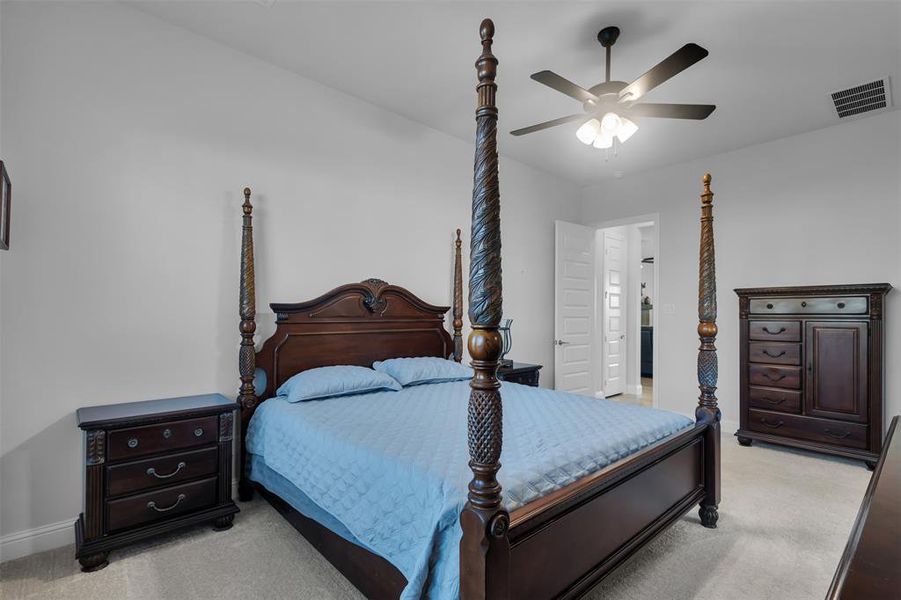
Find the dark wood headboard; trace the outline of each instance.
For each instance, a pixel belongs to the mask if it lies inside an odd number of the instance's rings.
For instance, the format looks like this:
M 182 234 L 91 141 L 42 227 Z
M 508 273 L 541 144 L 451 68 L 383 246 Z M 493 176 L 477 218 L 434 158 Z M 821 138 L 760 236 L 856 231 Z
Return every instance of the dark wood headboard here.
M 313 300 L 292 304 L 269 304 L 276 316 L 276 331 L 262 346 L 256 357 L 256 367 L 266 373 L 266 388 L 260 398 L 269 398 L 284 381 L 301 371 L 322 366 L 347 365 L 371 366 L 373 362 L 390 358 L 417 356 L 451 357 L 454 352 L 454 343 L 444 324 L 445 315 L 451 307 L 431 305 L 404 288 L 376 279 L 368 279 L 362 282 L 343 285 Z
M 250 419 L 261 400 L 271 397 L 282 383 L 297 373 L 317 367 L 339 365 L 371 366 L 373 362 L 390 358 L 424 356 L 451 357 L 457 362 L 462 362 L 462 266 L 460 230 L 456 230 L 455 249 L 452 337 L 444 327 L 445 316 L 450 307 L 429 304 L 408 290 L 374 278 L 340 286 L 313 300 L 291 304 L 269 304 L 276 315 L 276 330 L 256 353 L 254 338 L 256 331 L 256 300 L 251 188 L 244 188 L 239 297 L 240 332 L 239 363 L 240 386 L 239 390 L 241 447 L 239 495 L 244 501 L 252 495 L 250 483 L 246 476 L 246 432 Z M 265 375 L 262 391 L 255 389 L 259 370 Z

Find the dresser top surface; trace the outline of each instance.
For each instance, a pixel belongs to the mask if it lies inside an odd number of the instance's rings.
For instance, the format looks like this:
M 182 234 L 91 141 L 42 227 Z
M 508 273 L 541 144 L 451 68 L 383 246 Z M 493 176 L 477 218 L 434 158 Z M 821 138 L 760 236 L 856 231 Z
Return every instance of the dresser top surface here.
M 901 557 L 901 546 L 898 542 L 901 531 L 901 504 L 897 501 L 901 493 L 901 439 L 896 439 L 899 419 L 897 415 L 893 420 L 883 452 L 866 492 L 856 521 L 827 598 L 889 598 L 901 588 L 901 571 L 897 568 Z
M 205 413 L 211 414 L 236 409 L 239 405 L 220 394 L 205 394 L 191 396 L 86 407 L 79 408 L 76 412 L 77 425 L 83 429 L 127 424 L 138 419 L 172 417 Z
M 887 293 L 894 287 L 888 283 L 868 283 L 863 284 L 820 285 L 800 286 L 782 286 L 747 288 L 737 288 L 733 291 L 740 296 L 775 296 L 820 295 L 866 294 L 875 293 Z

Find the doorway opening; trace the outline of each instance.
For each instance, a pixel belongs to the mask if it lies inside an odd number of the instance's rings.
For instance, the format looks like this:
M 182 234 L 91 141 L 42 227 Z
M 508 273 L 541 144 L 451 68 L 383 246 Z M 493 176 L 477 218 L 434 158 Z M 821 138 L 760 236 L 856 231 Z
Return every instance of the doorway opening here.
M 649 215 L 615 222 L 601 223 L 593 227 L 558 222 L 556 239 L 555 316 L 555 388 L 565 391 L 648 406 L 657 406 L 657 391 L 654 385 L 654 370 L 656 362 L 656 315 L 654 309 L 659 287 L 658 216 Z

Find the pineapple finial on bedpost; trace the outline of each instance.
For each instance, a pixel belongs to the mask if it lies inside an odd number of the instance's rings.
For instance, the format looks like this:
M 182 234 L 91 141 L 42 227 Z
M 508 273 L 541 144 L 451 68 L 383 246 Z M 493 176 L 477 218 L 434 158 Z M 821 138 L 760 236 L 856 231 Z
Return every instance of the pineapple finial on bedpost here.
M 453 318 L 453 339 L 454 349 L 453 356 L 455 361 L 459 363 L 462 361 L 463 349 L 462 333 L 463 321 L 462 266 L 462 250 L 461 229 L 456 229 L 455 249 L 454 272 Z
M 496 373 L 503 341 L 498 330 L 502 312 L 500 212 L 498 179 L 496 86 L 495 81 L 497 60 L 492 53 L 494 23 L 486 18 L 480 26 L 482 52 L 475 64 L 478 73 L 476 121 L 477 125 L 473 191 L 469 289 L 469 314 L 472 330 L 469 336 L 468 348 L 474 370 L 468 408 L 468 440 L 472 478 L 469 486 L 468 501 L 461 514 L 462 539 L 460 545 L 460 595 L 462 600 L 481 600 L 508 597 L 506 561 L 509 555 L 509 541 L 506 535 L 509 525 L 509 516 L 502 506 L 501 486 L 497 480 L 502 446 L 502 406 L 499 381 Z
M 711 176 L 708 172 L 703 178 L 703 191 L 701 195 L 701 226 L 699 264 L 699 291 L 698 312 L 699 320 L 698 331 L 700 342 L 697 365 L 697 371 L 700 394 L 696 415 L 697 423 L 707 423 L 708 429 L 705 438 L 705 481 L 706 495 L 702 501 L 699 514 L 703 525 L 712 528 L 716 527 L 720 494 L 719 454 L 720 450 L 720 426 L 721 414 L 715 393 L 717 388 L 718 364 L 715 342 L 718 330 L 716 323 L 717 313 L 714 236 L 712 211 L 714 194 L 711 190 Z

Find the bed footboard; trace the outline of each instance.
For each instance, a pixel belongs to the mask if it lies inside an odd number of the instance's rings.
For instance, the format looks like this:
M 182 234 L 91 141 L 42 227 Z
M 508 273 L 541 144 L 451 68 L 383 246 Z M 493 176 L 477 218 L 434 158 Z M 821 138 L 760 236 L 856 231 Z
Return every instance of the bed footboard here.
M 670 524 L 695 507 L 705 495 L 704 465 L 706 425 L 699 425 L 610 466 L 596 474 L 525 506 L 511 514 L 510 545 L 510 576 L 508 598 L 575 598 L 583 594 Z

